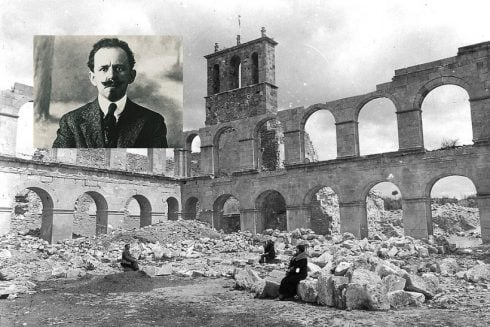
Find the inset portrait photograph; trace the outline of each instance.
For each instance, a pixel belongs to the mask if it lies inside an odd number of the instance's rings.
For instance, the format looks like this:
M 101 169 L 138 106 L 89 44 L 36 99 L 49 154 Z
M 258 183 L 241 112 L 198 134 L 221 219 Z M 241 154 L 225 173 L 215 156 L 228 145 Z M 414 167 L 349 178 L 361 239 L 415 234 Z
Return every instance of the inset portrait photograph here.
M 34 36 L 34 146 L 40 148 L 181 148 L 183 124 L 183 80 L 182 39 L 178 36 Z

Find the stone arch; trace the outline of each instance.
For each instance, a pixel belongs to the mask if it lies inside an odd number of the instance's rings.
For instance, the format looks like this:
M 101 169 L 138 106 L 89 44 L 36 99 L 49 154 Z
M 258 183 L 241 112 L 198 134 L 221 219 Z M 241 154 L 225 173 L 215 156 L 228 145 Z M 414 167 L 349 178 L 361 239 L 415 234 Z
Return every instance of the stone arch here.
M 220 68 L 219 64 L 215 64 L 214 66 L 213 64 L 212 79 L 212 86 L 213 94 L 219 93 L 220 91 Z
M 241 86 L 241 75 L 242 77 L 241 70 L 242 66 L 241 59 L 238 55 L 234 55 L 231 59 L 230 62 L 229 83 L 229 89 L 231 90 L 242 87 Z
M 108 224 L 108 205 L 106 200 L 103 195 L 95 191 L 88 191 L 79 196 L 75 203 L 75 207 L 73 225 L 72 234 L 78 234 L 82 236 L 90 236 L 103 234 L 107 234 Z M 87 203 L 83 197 L 88 198 L 95 204 L 95 215 L 92 214 L 83 209 L 87 208 Z
M 256 228 L 257 232 L 261 232 L 267 229 L 272 229 L 287 230 L 287 212 L 285 199 L 282 194 L 275 190 L 268 190 L 263 192 L 256 198 L 255 205 L 257 212 Z
M 427 227 L 429 235 L 449 234 L 449 238 L 456 243 L 458 243 L 458 234 L 461 233 L 464 238 L 465 246 L 472 246 L 482 244 L 482 219 L 481 214 L 484 210 L 483 202 L 478 201 L 478 195 L 477 186 L 473 179 L 463 174 L 442 174 L 430 180 L 426 188 L 426 193 L 430 200 L 430 210 L 428 210 L 429 216 L 427 220 Z M 447 185 L 442 186 L 445 194 L 434 194 L 434 189 L 441 183 L 446 182 L 452 178 L 451 187 Z M 466 190 L 467 193 L 464 197 L 461 191 L 464 184 L 470 185 L 471 190 Z M 454 191 L 456 186 L 460 192 L 459 197 Z
M 146 196 L 140 194 L 136 194 L 127 200 L 125 208 L 128 212 L 125 221 L 125 226 L 132 228 L 139 228 L 151 225 L 152 220 L 152 207 L 150 202 Z M 133 199 L 137 202 L 140 211 L 139 215 L 131 215 L 129 211 L 129 206 Z
M 334 187 L 323 185 L 318 185 L 308 191 L 305 197 L 304 202 L 310 216 L 310 228 L 318 234 L 335 234 L 340 233 L 340 210 L 338 193 L 334 191 Z
M 359 151 L 361 155 L 398 151 L 399 147 L 397 113 L 399 109 L 398 103 L 394 97 L 385 93 L 376 93 L 363 98 L 356 107 L 355 112 L 355 121 L 357 122 Z M 366 118 L 366 114 L 372 121 L 369 123 Z M 379 123 L 382 120 L 385 122 L 381 127 Z M 392 118 L 388 120 L 388 115 Z
M 190 197 L 186 200 L 184 210 L 185 210 L 182 215 L 183 219 L 188 220 L 195 220 L 199 218 L 200 206 L 200 202 L 198 198 L 193 196 L 191 197 Z
M 53 218 L 54 203 L 53 199 L 51 195 L 48 191 L 43 188 L 35 186 L 27 186 L 29 187 L 20 188 L 20 190 L 15 193 L 12 207 L 15 208 L 15 204 L 16 200 L 19 196 L 26 196 L 27 194 L 26 190 L 34 192 L 40 200 L 42 205 L 41 218 L 39 237 L 51 243 L 52 242 L 53 226 L 54 223 Z
M 442 76 L 433 79 L 427 82 L 420 87 L 416 94 L 414 98 L 413 105 L 413 109 L 417 110 L 421 110 L 422 104 L 425 98 L 429 92 L 440 86 L 447 85 L 454 85 L 459 86 L 465 90 L 469 94 L 470 99 L 477 95 L 473 94 L 471 84 L 462 78 L 455 76 Z
M 322 104 L 316 104 L 307 108 L 300 121 L 300 142 L 302 158 L 306 162 L 319 161 L 337 158 L 337 142 L 336 127 L 335 125 L 337 121 L 334 113 L 335 111 L 329 106 Z M 327 122 L 328 124 L 332 122 L 333 117 L 333 124 L 328 128 L 330 126 L 321 125 L 326 128 L 319 129 L 319 126 L 312 126 L 312 131 L 308 132 L 307 124 L 314 124 L 320 122 Z M 327 151 L 321 146 L 324 144 L 332 144 L 328 146 L 329 150 Z M 328 116 L 321 117 L 322 112 L 329 113 Z M 320 115 L 321 121 L 313 118 Z M 321 129 L 321 133 L 317 131 Z M 323 141 L 327 139 L 327 143 Z
M 433 88 L 425 94 L 421 105 L 422 119 L 422 130 L 424 143 L 424 147 L 429 150 L 433 150 L 452 146 L 473 144 L 473 127 L 471 105 L 467 89 L 455 84 L 443 84 Z
M 256 166 L 259 171 L 270 171 L 279 169 L 284 167 L 285 154 L 284 145 L 284 132 L 282 124 L 279 120 L 274 117 L 263 118 L 256 126 L 254 131 L 255 149 L 256 154 L 255 161 Z
M 200 165 L 201 155 L 200 151 L 201 139 L 198 133 L 193 133 L 188 135 L 186 139 L 185 146 L 185 166 L 186 176 L 198 176 L 200 171 Z
M 240 151 L 238 139 L 238 132 L 233 126 L 226 126 L 222 128 L 215 134 L 213 142 L 214 170 L 214 176 L 230 175 L 234 171 L 238 170 L 240 164 L 239 151 Z
M 223 194 L 216 199 L 213 205 L 213 226 L 217 229 L 222 229 L 226 233 L 236 232 L 240 231 L 240 204 L 237 198 L 230 194 Z
M 355 107 L 354 114 L 354 120 L 358 122 L 358 117 L 360 112 L 365 105 L 373 100 L 379 99 L 381 98 L 385 98 L 391 101 L 396 109 L 396 112 L 399 112 L 401 108 L 399 103 L 396 97 L 394 97 L 391 93 L 383 92 L 373 92 L 375 93 L 370 93 L 365 96 L 362 98 L 360 100 Z
M 362 190 L 361 195 L 361 200 L 362 206 L 360 224 L 360 239 L 365 238 L 373 236 L 374 229 L 377 227 L 376 222 L 380 220 L 377 218 L 384 218 L 385 216 L 383 212 L 378 215 L 374 215 L 371 218 L 371 212 L 367 212 L 369 211 L 368 205 L 369 206 L 374 209 L 379 211 L 384 210 L 384 203 L 376 203 L 376 200 L 368 200 L 368 198 L 372 189 L 381 184 L 390 184 L 393 188 L 397 190 L 399 196 L 397 200 L 401 203 L 402 197 L 403 192 L 399 185 L 391 181 L 387 181 L 386 179 L 376 179 L 367 184 Z M 403 212 L 400 217 L 394 217 L 401 221 L 394 222 L 398 227 L 403 226 Z M 390 229 L 389 232 L 393 236 L 395 237 L 396 231 Z M 373 208 L 375 205 L 377 209 Z
M 177 199 L 173 197 L 169 197 L 166 201 L 167 205 L 167 216 L 168 220 L 178 220 L 179 214 L 179 204 Z
M 253 52 L 251 56 L 251 84 L 258 84 L 259 82 L 259 56 L 257 52 Z

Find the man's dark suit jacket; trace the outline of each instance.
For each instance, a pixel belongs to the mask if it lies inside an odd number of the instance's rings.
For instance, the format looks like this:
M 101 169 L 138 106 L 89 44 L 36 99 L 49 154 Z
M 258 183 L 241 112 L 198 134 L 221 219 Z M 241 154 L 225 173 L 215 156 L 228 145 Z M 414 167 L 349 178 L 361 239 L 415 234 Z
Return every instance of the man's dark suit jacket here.
M 128 98 L 124 109 L 117 123 L 118 135 L 117 148 L 162 148 L 167 147 L 166 132 L 166 126 L 163 117 L 159 114 L 134 103 Z M 53 144 L 54 148 L 105 148 L 102 124 L 103 115 L 97 99 L 62 116 L 56 138 Z

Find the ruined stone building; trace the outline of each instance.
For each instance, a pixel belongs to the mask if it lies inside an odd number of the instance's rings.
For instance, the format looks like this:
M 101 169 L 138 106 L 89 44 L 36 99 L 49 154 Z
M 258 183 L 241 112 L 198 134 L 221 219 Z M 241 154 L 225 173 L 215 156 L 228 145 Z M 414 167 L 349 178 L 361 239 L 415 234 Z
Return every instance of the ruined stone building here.
M 168 219 L 200 219 L 226 231 L 245 230 L 260 232 L 268 228 L 292 230 L 299 227 L 308 227 L 320 233 L 328 233 L 330 222 L 319 213 L 317 193 L 327 186 L 336 193 L 340 210 L 340 230 L 361 237 L 367 236 L 366 196 L 372 187 L 388 179 L 399 188 L 402 198 L 404 233 L 417 238 L 427 238 L 432 232 L 430 192 L 433 186 L 439 179 L 452 175 L 468 177 L 476 187 L 483 242 L 490 242 L 490 41 L 458 48 L 457 56 L 396 70 L 392 81 L 378 85 L 373 92 L 309 106 L 282 110 L 278 106 L 278 90 L 275 79 L 275 48 L 278 43 L 263 32 L 260 38 L 225 49 L 206 55 L 207 87 L 205 102 L 206 119 L 204 128 L 184 132 L 185 148 L 174 150 L 174 175 L 169 177 L 165 150 L 149 149 L 146 161 L 137 171 L 128 169 L 132 160 L 125 149 L 97 150 L 58 149 L 50 152 L 47 160 L 24 159 L 15 156 L 15 133 L 19 109 L 26 102 L 32 100 L 32 89 L 18 84 L 1 95 L 0 124 L 2 131 L 0 165 L 0 233 L 9 232 L 15 198 L 27 189 L 35 192 L 42 201 L 41 236 L 51 242 L 71 237 L 74 217 L 74 204 L 83 193 L 94 200 L 93 228 L 100 234 L 124 224 L 124 213 L 131 198 L 139 204 L 140 227 Z M 428 151 L 424 147 L 421 105 L 428 93 L 441 85 L 458 85 L 469 94 L 473 145 Z M 387 98 L 394 104 L 398 135 L 398 151 L 360 156 L 358 121 L 359 113 L 365 104 L 376 98 Z M 309 116 L 320 110 L 330 111 L 335 120 L 337 157 L 331 160 L 319 161 L 304 129 Z M 98 156 L 97 166 L 83 162 L 87 152 Z M 200 152 L 192 152 L 192 142 L 197 136 L 201 140 Z

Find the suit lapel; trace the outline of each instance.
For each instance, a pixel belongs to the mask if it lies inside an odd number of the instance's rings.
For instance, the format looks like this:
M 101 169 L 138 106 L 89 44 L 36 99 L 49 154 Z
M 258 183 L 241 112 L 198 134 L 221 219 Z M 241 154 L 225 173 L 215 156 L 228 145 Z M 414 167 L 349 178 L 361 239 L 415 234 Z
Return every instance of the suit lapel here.
M 135 142 L 142 129 L 144 124 L 143 113 L 139 111 L 136 105 L 128 98 L 126 104 L 125 108 L 119 119 L 118 124 L 118 137 L 117 148 L 130 148 L 135 146 Z
M 102 128 L 102 123 L 99 104 L 97 98 L 94 101 L 88 104 L 87 110 L 84 111 L 83 119 L 80 123 L 80 128 L 85 140 L 87 147 L 92 148 L 102 148 L 105 146 L 104 142 L 104 138 Z

